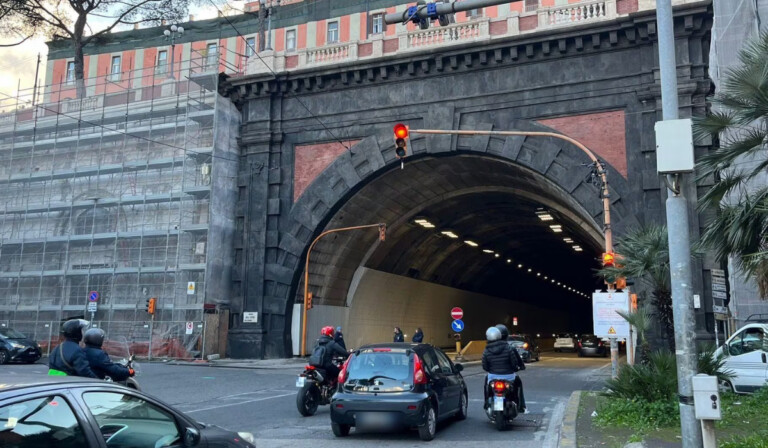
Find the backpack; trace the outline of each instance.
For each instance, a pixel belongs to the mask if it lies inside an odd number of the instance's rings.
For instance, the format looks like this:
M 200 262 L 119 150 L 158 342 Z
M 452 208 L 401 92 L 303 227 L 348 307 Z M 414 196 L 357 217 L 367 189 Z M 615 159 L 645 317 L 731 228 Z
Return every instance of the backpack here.
M 325 344 L 318 344 L 313 350 L 313 351 L 309 358 L 309 364 L 316 367 L 323 367 L 326 356 L 327 349 Z

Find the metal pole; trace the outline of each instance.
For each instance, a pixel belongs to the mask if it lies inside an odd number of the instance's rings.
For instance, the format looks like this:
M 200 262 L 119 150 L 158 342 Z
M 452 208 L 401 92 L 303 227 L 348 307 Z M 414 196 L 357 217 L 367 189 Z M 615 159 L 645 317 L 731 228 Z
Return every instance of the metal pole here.
M 717 442 L 715 430 L 715 420 L 700 420 L 703 439 L 703 448 L 717 448 Z
M 306 341 L 307 319 L 307 301 L 309 292 L 308 287 L 309 273 L 308 269 L 309 265 L 310 255 L 313 248 L 320 239 L 328 234 L 340 232 L 374 227 L 381 228 L 383 225 L 386 230 L 386 224 L 382 223 L 333 229 L 324 232 L 317 236 L 310 245 L 307 252 L 305 264 L 304 289 L 304 300 L 302 326 L 301 356 L 306 356 Z
M 618 343 L 617 338 L 609 338 L 611 346 L 610 350 L 611 352 L 611 376 L 614 380 L 618 375 L 618 364 L 619 354 Z
M 715 343 L 715 345 L 716 349 L 719 345 L 718 328 L 719 324 L 719 320 L 716 318 L 715 317 L 714 323 Z
M 690 240 L 687 202 L 683 194 L 679 174 L 677 183 L 679 192 L 670 192 L 666 202 L 673 311 L 678 382 L 679 407 L 681 420 L 682 448 L 697 448 L 702 446 L 702 435 L 700 426 L 696 421 L 693 404 L 692 377 L 697 373 L 697 363 L 695 345 L 695 325 L 692 298 L 692 278 L 690 262 Z M 657 0 L 658 41 L 663 120 L 678 120 L 678 95 L 673 14 L 671 0 Z
M 510 0 L 464 0 L 459 2 L 450 2 L 436 3 L 436 11 L 438 15 L 445 15 L 457 12 L 465 11 L 503 4 L 512 3 Z M 403 10 L 405 11 L 387 14 L 384 18 L 385 23 L 389 24 L 402 23 L 410 19 L 408 9 Z M 426 4 L 419 6 L 415 15 L 422 19 L 429 18 Z
M 175 37 L 172 33 L 171 42 L 171 50 L 170 69 L 168 72 L 168 77 L 171 79 L 175 79 L 174 72 L 175 60 L 174 62 L 175 56 Z
M 148 362 L 151 361 L 151 356 L 153 332 L 153 329 L 154 313 L 151 317 L 149 327 L 149 335 L 148 356 Z
M 273 6 L 272 8 L 271 4 L 268 8 L 267 13 L 268 17 L 267 34 L 267 39 L 266 50 L 270 51 L 272 50 L 271 43 L 271 22 Z

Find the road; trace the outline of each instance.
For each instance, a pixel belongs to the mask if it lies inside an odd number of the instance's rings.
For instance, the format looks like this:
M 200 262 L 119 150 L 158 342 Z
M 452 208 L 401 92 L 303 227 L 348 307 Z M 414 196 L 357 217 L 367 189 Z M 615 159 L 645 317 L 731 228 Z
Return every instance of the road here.
M 322 441 L 343 447 L 390 446 L 424 446 L 415 431 L 383 434 L 362 434 L 353 432 L 347 439 L 336 439 L 331 432 L 328 407 L 321 407 L 315 416 L 306 418 L 299 416 L 295 406 L 295 377 L 299 372 L 295 367 L 288 369 L 246 369 L 200 366 L 186 366 L 142 363 L 138 379 L 144 391 L 158 397 L 202 422 L 214 424 L 238 431 L 250 431 L 256 436 L 259 447 L 285 447 L 308 446 Z M 445 422 L 438 426 L 437 438 L 429 446 L 455 447 L 458 441 L 462 447 L 498 446 L 502 442 L 512 442 L 519 448 L 530 447 L 555 448 L 565 406 L 572 390 L 597 390 L 610 373 L 610 361 L 602 358 L 579 358 L 572 354 L 542 354 L 542 362 L 529 364 L 522 376 L 530 413 L 517 418 L 512 429 L 500 433 L 488 422 L 482 408 L 482 383 L 484 374 L 478 365 L 468 365 L 463 373 L 469 388 L 469 418 L 461 422 Z M 48 369 L 42 364 L 0 366 L 0 371 L 20 374 L 45 373 Z

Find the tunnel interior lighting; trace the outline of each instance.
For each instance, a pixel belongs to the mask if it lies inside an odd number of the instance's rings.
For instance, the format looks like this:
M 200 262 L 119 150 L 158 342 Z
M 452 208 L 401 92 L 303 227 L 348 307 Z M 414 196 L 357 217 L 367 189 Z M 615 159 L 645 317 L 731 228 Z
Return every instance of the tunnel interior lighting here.
M 518 264 L 517 266 L 518 268 L 522 268 L 524 266 L 522 264 Z
M 485 253 L 492 254 L 493 252 L 493 250 L 487 249 L 485 249 L 481 250 Z
M 539 272 L 535 275 L 540 276 L 541 276 L 541 273 Z
M 555 279 L 552 279 L 551 282 L 554 283 L 555 283 Z
M 507 259 L 507 262 L 508 264 L 512 262 L 512 260 L 511 259 Z
M 574 242 L 570 237 L 567 237 L 563 238 L 563 241 L 570 244 Z
M 500 256 L 500 254 L 496 253 L 493 255 L 497 258 L 501 257 Z
M 441 235 L 442 234 L 453 239 L 457 239 L 458 237 L 459 236 L 455 233 L 449 230 L 448 230 L 441 231 Z
M 575 245 L 571 247 L 573 247 L 573 249 L 577 252 L 582 252 L 583 250 L 580 245 Z
M 554 217 L 547 211 L 542 209 L 536 211 L 536 214 L 538 218 L 542 221 L 553 221 Z
M 532 272 L 532 269 L 530 268 L 526 271 L 531 272 Z
M 562 225 L 558 224 L 554 224 L 549 226 L 552 230 L 553 232 L 557 233 L 561 233 L 562 231 Z
M 466 240 L 463 242 L 468 245 L 474 247 L 478 247 L 478 244 L 475 242 L 470 240 Z

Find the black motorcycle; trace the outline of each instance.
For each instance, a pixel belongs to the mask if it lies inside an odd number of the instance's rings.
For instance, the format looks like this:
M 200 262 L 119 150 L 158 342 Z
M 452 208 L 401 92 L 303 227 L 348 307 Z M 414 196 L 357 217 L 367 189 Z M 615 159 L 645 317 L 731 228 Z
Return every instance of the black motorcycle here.
M 313 366 L 307 365 L 303 373 L 299 375 L 296 381 L 296 385 L 299 389 L 296 398 L 297 409 L 302 416 L 309 416 L 314 415 L 320 405 L 328 405 L 337 385 L 337 378 L 332 378 L 324 369 Z M 344 361 L 342 358 L 335 358 L 331 361 L 340 368 Z
M 518 405 L 516 395 L 514 388 L 514 382 L 505 380 L 496 379 L 489 382 L 486 386 L 489 390 L 488 397 L 488 402 L 486 406 L 486 414 L 490 421 L 495 424 L 496 428 L 501 431 L 505 429 L 519 413 Z

